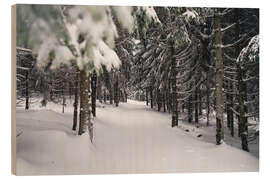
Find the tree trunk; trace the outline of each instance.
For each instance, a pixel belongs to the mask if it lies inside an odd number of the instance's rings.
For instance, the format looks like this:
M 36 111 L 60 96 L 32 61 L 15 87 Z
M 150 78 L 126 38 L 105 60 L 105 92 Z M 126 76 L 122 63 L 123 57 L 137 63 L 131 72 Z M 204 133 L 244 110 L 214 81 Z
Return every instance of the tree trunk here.
M 195 90 L 195 98 L 194 96 L 195 100 L 194 106 L 195 108 L 195 123 L 198 123 L 198 87 L 196 87 Z
M 216 143 L 217 145 L 221 144 L 224 139 L 224 132 L 223 113 L 223 104 L 224 106 L 223 99 L 223 94 L 222 90 L 223 84 L 223 67 L 222 54 L 221 43 L 222 45 L 221 36 L 221 35 L 220 15 L 217 13 L 216 12 L 214 19 L 215 34 L 216 54 Z
M 224 102 L 226 114 L 227 114 L 227 128 L 230 128 L 231 124 L 230 126 L 230 109 L 231 111 L 229 103 L 230 94 L 228 92 L 226 95 L 226 101 Z M 224 85 L 224 89 L 227 89 L 230 93 L 231 89 L 229 89 L 230 86 L 229 85 L 230 81 L 226 81 L 226 83 Z
M 94 72 L 91 79 L 91 94 L 92 98 L 91 96 L 92 100 L 91 98 L 92 102 L 91 104 L 92 106 L 92 111 L 93 117 L 96 117 L 96 102 L 97 92 L 96 90 L 97 86 L 96 88 L 97 84 L 97 77 L 96 72 Z
M 149 101 L 148 98 L 148 88 L 146 88 L 145 92 L 146 90 L 146 105 L 148 106 Z
M 107 96 L 106 94 L 106 90 L 104 88 L 103 93 L 103 100 L 106 105 Z
M 227 125 L 231 132 L 231 136 L 234 136 L 234 122 L 232 107 L 233 109 L 233 95 L 231 94 L 227 94 L 227 98 L 226 96 L 227 102 Z M 233 91 L 233 87 L 232 83 L 228 81 L 228 89 L 231 93 Z
M 123 91 L 124 98 L 124 102 L 127 102 L 127 94 L 125 88 Z
M 166 92 L 164 90 L 163 95 L 163 111 L 166 112 Z
M 109 96 L 110 100 L 109 98 L 110 104 L 113 104 L 113 97 L 114 99 L 113 94 L 113 90 L 111 86 L 109 89 Z
M 118 75 L 117 73 L 116 75 L 116 79 L 114 91 L 115 93 L 114 99 L 115 103 L 115 106 L 118 107 L 119 105 L 119 84 L 118 80 L 119 82 Z
M 151 85 L 150 90 L 150 101 L 151 107 L 153 110 L 153 90 Z
M 72 130 L 74 130 L 75 132 L 77 125 L 77 119 L 78 109 L 77 111 L 78 107 L 78 98 L 79 82 L 79 70 L 76 70 L 75 77 L 75 82 L 74 97 L 74 102 L 73 107 L 74 105 L 73 121 L 73 126 Z
M 64 90 L 65 84 L 66 83 L 62 82 L 62 87 L 61 91 L 62 97 L 62 113 L 64 113 L 65 103 L 65 99 Z
M 209 77 L 210 79 L 209 74 L 208 72 L 207 74 L 206 89 L 206 100 L 207 112 L 206 117 L 207 115 L 207 126 L 209 126 L 209 122 L 210 118 L 209 120 L 210 108 L 210 97 L 209 82 Z
M 177 74 L 176 69 L 176 58 L 174 56 L 174 45 L 173 40 L 170 45 L 171 45 L 171 66 L 172 78 L 171 76 L 172 82 L 172 127 L 177 126 L 178 126 L 178 108 L 177 93 L 176 78 Z
M 198 106 L 199 109 L 199 114 L 201 117 L 202 113 L 202 95 L 200 85 L 198 89 L 199 103 L 198 101 L 199 105 L 198 103 L 199 107 Z
M 88 128 L 90 139 L 92 142 L 93 134 L 93 126 L 91 120 L 90 102 L 91 102 L 88 98 L 92 96 L 89 96 L 89 88 L 90 84 L 88 76 L 85 70 L 81 70 L 80 73 L 80 119 L 79 130 L 78 134 L 81 135 L 87 131 Z
M 171 92 L 170 94 L 171 89 L 171 85 L 169 84 L 171 84 L 169 80 L 168 82 L 167 96 L 168 100 L 167 98 L 167 109 L 170 114 L 171 110 Z
M 28 70 L 26 71 L 26 75 L 25 90 L 25 101 L 26 99 L 25 104 L 25 110 L 28 110 L 29 108 L 29 76 L 28 78 L 29 74 Z
M 192 95 L 191 93 L 188 99 L 188 122 L 191 123 L 193 118 L 193 114 L 192 101 Z
M 245 116 L 246 110 L 244 102 L 245 102 L 245 90 L 246 90 L 244 81 L 243 80 L 243 71 L 239 64 L 238 69 L 238 80 L 239 98 L 239 127 L 238 131 L 240 138 L 241 136 L 242 144 L 242 149 L 246 151 L 249 151 L 248 146 L 247 135 L 248 137 L 247 119 Z
M 157 89 L 157 99 L 158 111 L 162 110 L 161 109 L 161 96 L 160 98 L 161 94 L 160 96 L 160 91 L 161 90 Z

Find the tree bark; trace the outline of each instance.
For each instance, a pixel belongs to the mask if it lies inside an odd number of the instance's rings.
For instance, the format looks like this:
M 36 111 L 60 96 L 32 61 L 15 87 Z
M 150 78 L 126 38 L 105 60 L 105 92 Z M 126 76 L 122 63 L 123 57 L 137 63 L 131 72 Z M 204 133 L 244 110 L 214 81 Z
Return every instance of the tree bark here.
M 209 75 L 209 71 L 207 74 L 206 89 L 206 100 L 207 112 L 206 117 L 207 115 L 207 126 L 209 126 L 209 121 L 210 121 L 209 117 L 210 111 L 210 97 L 209 82 L 209 77 L 210 79 Z
M 161 89 L 157 89 L 157 99 L 158 111 L 162 110 L 161 109 L 161 98 L 160 95 L 161 97 L 160 90 Z
M 29 74 L 28 69 L 26 72 L 26 76 L 25 89 L 26 89 L 25 92 L 25 101 L 26 99 L 25 104 L 25 110 L 28 110 L 29 108 L 29 76 L 28 78 Z
M 153 108 L 153 90 L 151 85 L 150 90 L 150 103 L 152 110 Z
M 117 108 L 119 105 L 119 81 L 118 74 L 116 74 L 116 79 L 114 91 L 115 93 L 114 97 L 115 105 Z
M 178 108 L 177 93 L 176 78 L 177 74 L 176 69 L 176 58 L 174 56 L 174 45 L 173 40 L 170 45 L 171 45 L 171 66 L 172 78 L 171 76 L 172 82 L 172 127 L 177 126 L 178 126 Z
M 239 100 L 239 122 L 238 133 L 241 138 L 242 144 L 242 149 L 246 151 L 249 151 L 248 146 L 247 135 L 248 137 L 247 119 L 245 116 L 246 111 L 244 101 L 245 103 L 245 90 L 246 90 L 244 81 L 243 80 L 243 71 L 240 66 L 239 64 L 238 67 L 238 83 L 239 97 L 238 102 Z
M 110 104 L 113 104 L 113 97 L 114 99 L 113 94 L 113 90 L 111 86 L 109 89 L 109 96 L 110 100 L 109 98 Z
M 146 88 L 145 92 L 146 90 L 146 104 L 148 107 L 149 102 L 148 97 L 148 88 Z
M 194 102 L 195 110 L 195 123 L 198 123 L 198 118 L 199 120 L 198 115 L 198 87 L 196 87 L 195 90 L 195 98 L 194 96 L 195 100 L 195 104 Z
M 163 111 L 166 112 L 166 92 L 164 90 L 163 95 Z
M 87 131 L 87 130 L 89 131 L 90 139 L 92 142 L 93 134 L 93 125 L 91 121 L 91 118 L 90 103 L 88 102 L 92 102 L 88 98 L 92 96 L 89 96 L 89 87 L 90 85 L 89 78 L 85 70 L 81 70 L 80 73 L 80 119 L 79 130 L 78 134 L 81 135 Z
M 188 99 L 188 122 L 191 123 L 193 118 L 193 114 L 192 101 L 192 94 L 191 94 Z
M 198 88 L 198 92 L 199 100 L 198 105 L 199 107 L 198 106 L 199 110 L 199 116 L 203 115 L 202 114 L 202 95 L 200 85 Z
M 103 100 L 106 105 L 107 96 L 105 88 L 103 91 Z
M 62 82 L 61 95 L 62 93 L 62 113 L 64 113 L 65 103 L 65 97 L 64 92 L 65 82 Z
M 75 131 L 77 127 L 77 119 L 78 109 L 77 111 L 78 107 L 78 98 L 79 82 L 79 71 L 77 68 L 75 75 L 75 82 L 74 97 L 74 102 L 73 107 L 74 105 L 73 121 L 73 126 L 72 130 L 74 130 Z
M 224 107 L 223 98 L 223 94 L 222 90 L 223 84 L 223 69 L 222 52 L 221 43 L 222 45 L 221 36 L 221 35 L 220 15 L 217 13 L 216 12 L 214 19 L 215 34 L 216 54 L 216 143 L 217 145 L 221 144 L 224 139 L 224 132 L 223 113 L 223 105 Z
M 91 94 L 92 98 L 91 96 L 92 100 L 91 98 L 92 102 L 91 104 L 92 106 L 92 111 L 93 117 L 96 117 L 96 107 L 97 91 L 96 92 L 97 84 L 97 76 L 96 72 L 94 72 L 91 79 Z

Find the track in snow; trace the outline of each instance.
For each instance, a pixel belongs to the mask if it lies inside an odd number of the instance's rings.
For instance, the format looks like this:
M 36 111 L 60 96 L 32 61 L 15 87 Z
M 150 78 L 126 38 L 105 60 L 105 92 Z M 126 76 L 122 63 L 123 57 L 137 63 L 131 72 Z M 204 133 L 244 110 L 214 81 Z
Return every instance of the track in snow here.
M 258 171 L 259 167 L 259 163 L 258 159 L 248 153 L 225 144 L 218 146 L 214 144 L 202 141 L 179 128 L 171 128 L 170 123 L 170 117 L 167 113 L 156 112 L 143 104 L 135 101 L 130 101 L 127 103 L 121 103 L 119 107 L 107 105 L 103 108 L 97 108 L 97 117 L 94 121 L 94 142 L 91 146 L 87 138 L 74 135 L 71 129 L 72 121 L 72 106 L 68 107 L 66 113 L 62 115 L 60 107 L 52 107 L 53 110 L 37 110 L 31 111 L 17 110 L 17 131 L 24 131 L 17 139 L 17 153 L 18 157 L 17 166 L 19 174 L 77 174 L 100 173 L 150 173 L 185 172 L 213 172 L 236 171 Z

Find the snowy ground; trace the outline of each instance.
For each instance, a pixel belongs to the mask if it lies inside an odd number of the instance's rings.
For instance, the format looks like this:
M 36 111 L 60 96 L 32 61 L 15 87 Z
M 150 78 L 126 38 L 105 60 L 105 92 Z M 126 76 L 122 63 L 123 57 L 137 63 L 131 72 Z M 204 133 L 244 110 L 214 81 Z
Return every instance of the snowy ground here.
M 156 173 L 179 172 L 211 172 L 244 171 L 259 171 L 259 159 L 251 154 L 226 144 L 216 146 L 211 139 L 207 141 L 203 130 L 191 130 L 195 126 L 190 127 L 190 131 L 186 132 L 188 125 L 180 124 L 180 128 L 170 128 L 170 114 L 155 111 L 144 105 L 144 103 L 130 100 L 128 103 L 121 103 L 119 108 L 109 105 L 100 105 L 97 109 L 97 117 L 94 124 L 94 141 L 92 145 L 87 134 L 79 136 L 71 130 L 72 124 L 72 107 L 70 103 L 63 114 L 61 105 L 49 104 L 46 109 L 40 107 L 36 104 L 31 106 L 34 110 L 25 111 L 21 108 L 17 108 L 17 175 L 23 175 L 46 174 L 63 174 L 116 173 Z M 204 135 L 200 138 L 196 137 L 199 132 Z

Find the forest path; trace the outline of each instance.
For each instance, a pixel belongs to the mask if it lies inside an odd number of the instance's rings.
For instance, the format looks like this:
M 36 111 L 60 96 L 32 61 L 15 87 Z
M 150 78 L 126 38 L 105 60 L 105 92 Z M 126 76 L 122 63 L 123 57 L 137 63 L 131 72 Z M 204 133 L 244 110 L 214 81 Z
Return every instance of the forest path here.
M 186 132 L 181 128 L 171 128 L 171 118 L 168 113 L 158 112 L 148 107 L 143 103 L 135 101 L 128 101 L 128 103 L 120 103 L 119 108 L 112 105 L 98 104 L 97 112 L 97 116 L 94 121 L 94 135 L 93 144 L 90 143 L 89 137 L 86 132 L 83 136 L 78 136 L 76 132 L 71 130 L 73 118 L 72 100 L 67 106 L 63 115 L 62 108 L 60 104 L 49 103 L 46 108 L 42 107 L 38 104 L 31 106 L 31 110 L 26 111 L 22 108 L 16 109 L 16 129 L 18 136 L 16 139 L 17 153 L 17 171 L 19 175 L 64 174 L 115 173 L 141 173 L 196 172 L 251 171 L 258 171 L 259 167 L 259 160 L 251 154 L 236 148 L 230 146 L 224 143 L 218 146 L 213 143 L 209 143 L 192 135 L 192 131 Z
M 228 171 L 258 171 L 258 159 L 252 157 L 247 153 L 232 147 L 225 144 L 219 146 L 199 140 L 191 136 L 186 132 L 179 128 L 171 128 L 171 123 L 169 114 L 155 111 L 143 104 L 135 101 L 130 101 L 127 103 L 121 103 L 119 107 L 108 106 L 97 109 L 97 117 L 95 121 L 94 143 L 95 149 L 95 154 L 94 158 L 96 163 L 92 164 L 96 172 L 121 173 L 174 172 L 185 172 Z M 99 159 L 103 159 L 101 163 Z

